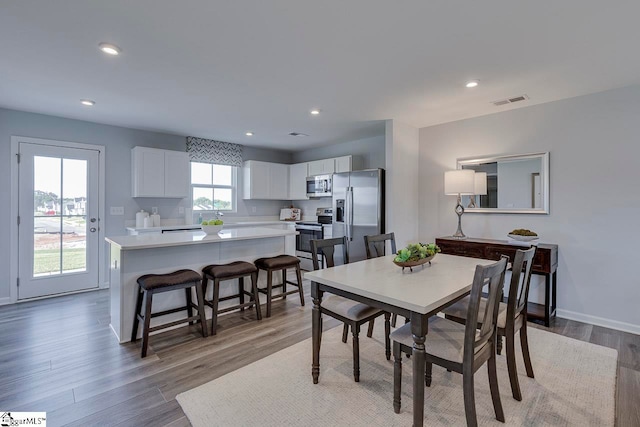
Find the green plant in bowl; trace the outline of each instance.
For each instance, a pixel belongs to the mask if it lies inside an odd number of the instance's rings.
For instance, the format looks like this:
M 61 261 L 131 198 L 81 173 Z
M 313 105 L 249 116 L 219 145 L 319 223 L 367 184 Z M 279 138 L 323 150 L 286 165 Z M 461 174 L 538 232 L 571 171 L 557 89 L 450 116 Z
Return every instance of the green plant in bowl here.
M 394 261 L 399 262 L 404 262 L 419 261 L 419 260 L 434 256 L 436 253 L 441 252 L 440 248 L 435 244 L 432 243 L 428 244 L 416 243 L 414 244 L 410 244 L 405 248 L 400 250 L 394 260 Z
M 430 263 L 436 253 L 441 252 L 440 248 L 436 245 L 432 243 L 427 244 L 419 243 L 409 244 L 406 248 L 399 250 L 394 260 L 395 264 L 403 268 L 408 267 L 412 271 L 413 266 L 423 265 L 428 262 Z

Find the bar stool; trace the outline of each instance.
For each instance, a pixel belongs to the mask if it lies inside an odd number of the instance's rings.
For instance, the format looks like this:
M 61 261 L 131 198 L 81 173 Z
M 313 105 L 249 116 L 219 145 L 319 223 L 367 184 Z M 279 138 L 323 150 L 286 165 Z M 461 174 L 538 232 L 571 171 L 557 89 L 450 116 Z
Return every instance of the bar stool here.
M 131 342 L 136 342 L 139 323 L 141 319 L 143 323 L 143 337 L 141 354 L 142 358 L 146 357 L 150 332 L 163 329 L 183 323 L 193 324 L 194 321 L 200 321 L 203 337 L 207 337 L 206 322 L 203 301 L 204 300 L 202 290 L 199 285 L 201 278 L 199 274 L 192 270 L 184 269 L 166 274 L 149 274 L 141 276 L 136 280 L 139 286 L 131 338 Z M 180 289 L 185 289 L 186 301 L 186 306 L 155 313 L 151 313 L 153 294 L 172 291 Z M 151 318 L 178 312 L 187 309 L 188 316 L 187 318 L 151 327 L 150 322 Z M 192 287 L 196 287 L 197 305 L 192 303 L 191 292 Z M 143 296 L 146 302 L 144 314 L 140 314 Z M 198 310 L 198 314 L 194 316 L 193 311 L 194 306 Z
M 302 280 L 300 266 L 300 261 L 296 256 L 282 255 L 268 258 L 261 258 L 254 261 L 255 266 L 260 270 L 264 270 L 268 273 L 267 280 L 267 288 L 258 288 L 258 291 L 267 294 L 267 317 L 271 317 L 272 299 L 282 297 L 284 300 L 290 294 L 299 293 L 301 305 L 305 306 L 302 284 Z M 285 271 L 289 268 L 296 268 L 297 283 L 287 280 Z M 282 270 L 282 284 L 273 286 L 272 272 Z M 276 295 L 272 295 L 273 288 L 282 288 L 282 293 Z M 287 283 L 296 286 L 298 290 L 287 291 Z
M 202 292 L 205 296 L 209 279 L 213 281 L 213 299 L 209 301 L 205 298 L 204 303 L 213 309 L 211 334 L 216 336 L 218 314 L 228 312 L 239 308 L 242 312 L 248 306 L 255 305 L 256 314 L 258 321 L 262 319 L 257 286 L 257 268 L 249 262 L 237 261 L 228 264 L 218 265 L 210 265 L 203 268 Z M 238 279 L 238 293 L 230 296 L 219 297 L 220 282 L 233 279 Z M 219 302 L 234 298 L 239 298 L 239 304 L 219 310 Z M 244 287 L 244 277 L 251 276 L 252 292 L 247 292 Z M 251 297 L 250 301 L 245 304 L 245 294 Z

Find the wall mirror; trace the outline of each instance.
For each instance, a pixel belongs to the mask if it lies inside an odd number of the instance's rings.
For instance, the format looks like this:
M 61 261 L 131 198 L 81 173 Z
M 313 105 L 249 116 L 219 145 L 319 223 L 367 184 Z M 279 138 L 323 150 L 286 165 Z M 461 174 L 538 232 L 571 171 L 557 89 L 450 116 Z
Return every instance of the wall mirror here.
M 513 213 L 536 214 L 549 214 L 549 152 L 518 155 L 490 156 L 478 158 L 466 158 L 457 160 L 457 169 L 472 169 L 477 172 L 486 172 L 486 189 L 479 190 L 487 193 L 473 196 L 462 196 L 462 203 L 467 213 Z

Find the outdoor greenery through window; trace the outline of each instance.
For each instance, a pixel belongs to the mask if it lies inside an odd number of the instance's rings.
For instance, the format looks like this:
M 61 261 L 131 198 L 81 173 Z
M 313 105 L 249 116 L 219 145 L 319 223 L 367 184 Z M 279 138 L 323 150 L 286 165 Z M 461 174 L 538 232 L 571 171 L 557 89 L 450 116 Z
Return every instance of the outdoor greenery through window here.
M 235 211 L 236 187 L 236 167 L 230 166 L 196 162 L 191 162 L 191 179 L 192 193 L 193 211 L 212 211 L 216 210 L 225 211 Z

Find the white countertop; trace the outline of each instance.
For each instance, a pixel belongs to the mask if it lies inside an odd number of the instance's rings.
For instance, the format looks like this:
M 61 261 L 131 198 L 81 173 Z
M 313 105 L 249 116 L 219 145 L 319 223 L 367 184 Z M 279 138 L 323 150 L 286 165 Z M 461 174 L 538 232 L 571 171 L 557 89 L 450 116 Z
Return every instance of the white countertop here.
M 150 232 L 168 230 L 177 230 L 186 229 L 199 230 L 201 225 L 197 224 L 186 225 L 164 225 L 157 227 L 138 228 L 136 227 L 126 227 L 126 230 L 130 231 L 145 232 Z M 243 227 L 250 226 L 277 225 L 291 223 L 302 222 L 304 221 L 288 221 L 275 220 L 271 221 L 253 221 L 225 222 L 224 223 L 225 228 Z
M 133 250 L 187 245 L 217 243 L 228 241 L 246 240 L 288 236 L 299 234 L 293 230 L 276 229 L 257 227 L 249 228 L 234 228 L 224 229 L 216 235 L 207 235 L 201 231 L 190 231 L 160 234 L 143 234 L 132 236 L 117 236 L 104 238 L 107 242 L 118 247 L 122 250 Z

